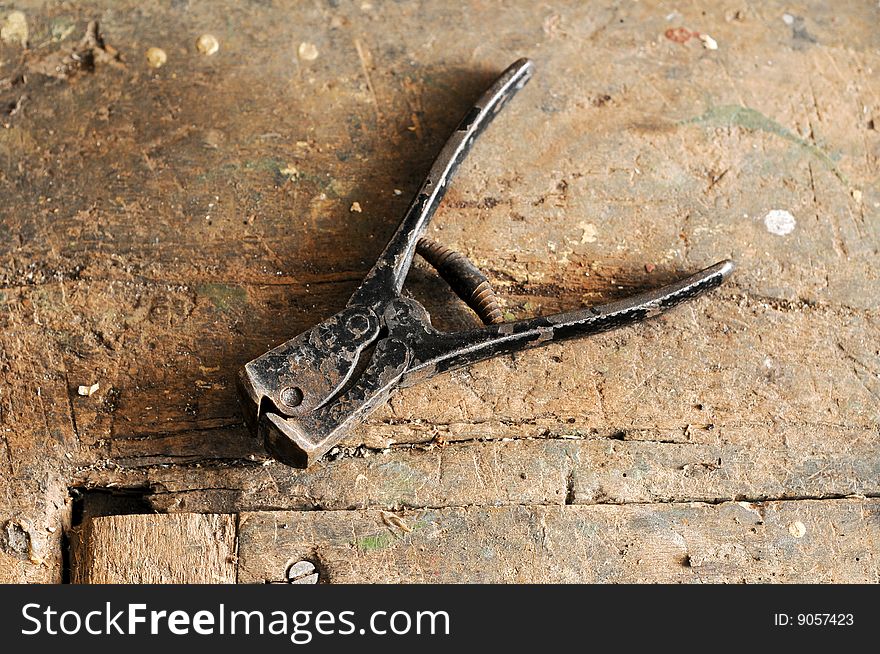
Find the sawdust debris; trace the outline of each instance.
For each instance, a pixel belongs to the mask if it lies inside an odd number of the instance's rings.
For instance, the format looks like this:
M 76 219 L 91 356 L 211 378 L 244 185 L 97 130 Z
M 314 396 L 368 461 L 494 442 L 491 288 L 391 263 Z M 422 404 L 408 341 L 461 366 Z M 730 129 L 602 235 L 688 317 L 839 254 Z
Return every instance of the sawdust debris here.
M 714 38 L 707 34 L 702 33 L 698 35 L 705 49 L 712 50 L 718 50 L 718 43 Z
M 0 27 L 0 40 L 9 44 L 18 45 L 23 48 L 28 48 L 28 43 L 29 33 L 27 19 L 24 13 L 20 11 L 13 11 L 8 14 Z
M 100 386 L 99 383 L 95 383 L 88 386 L 84 385 L 78 386 L 78 395 L 83 396 L 89 397 L 99 390 Z
M 793 537 L 798 538 L 802 538 L 806 533 L 806 528 L 804 524 L 800 521 L 795 521 L 789 525 L 789 531 Z

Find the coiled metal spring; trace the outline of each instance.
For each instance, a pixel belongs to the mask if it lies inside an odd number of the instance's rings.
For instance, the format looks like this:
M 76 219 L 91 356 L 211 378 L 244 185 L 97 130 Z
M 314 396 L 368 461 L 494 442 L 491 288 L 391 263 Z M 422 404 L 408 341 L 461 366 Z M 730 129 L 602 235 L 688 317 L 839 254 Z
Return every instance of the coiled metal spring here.
M 465 255 L 423 236 L 417 243 L 416 251 L 437 270 L 438 274 L 448 283 L 450 287 L 480 318 L 487 325 L 500 323 L 504 321 L 501 307 L 497 297 L 487 277 Z

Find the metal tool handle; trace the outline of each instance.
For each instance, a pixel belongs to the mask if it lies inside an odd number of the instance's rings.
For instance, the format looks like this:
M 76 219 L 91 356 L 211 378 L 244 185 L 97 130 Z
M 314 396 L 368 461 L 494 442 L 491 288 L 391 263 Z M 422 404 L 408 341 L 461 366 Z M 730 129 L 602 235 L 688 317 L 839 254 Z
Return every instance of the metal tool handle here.
M 400 225 L 375 264 L 349 302 L 349 306 L 360 304 L 372 305 L 376 298 L 390 298 L 399 294 L 411 265 L 417 242 L 433 216 L 447 189 L 448 184 L 461 162 L 469 152 L 476 138 L 487 126 L 506 103 L 531 78 L 533 63 L 527 59 L 520 59 L 507 68 L 480 98 L 462 120 L 435 160 L 427 176 L 410 205 Z
M 730 261 L 722 261 L 678 282 L 601 306 L 490 326 L 465 332 L 443 333 L 420 325 L 418 320 L 405 322 L 390 331 L 393 336 L 408 343 L 413 354 L 409 369 L 400 384 L 405 387 L 426 379 L 434 374 L 497 356 L 569 338 L 587 336 L 638 322 L 657 315 L 708 290 L 718 287 L 733 272 L 734 264 Z
M 641 321 L 659 314 L 684 301 L 720 285 L 733 269 L 733 262 L 723 261 L 675 283 L 622 300 L 597 307 L 496 325 L 466 332 L 442 333 L 431 327 L 425 308 L 411 298 L 396 298 L 388 304 L 384 315 L 389 337 L 379 341 L 371 363 L 357 382 L 317 410 L 295 417 L 269 413 L 261 427 L 264 440 L 274 456 L 290 465 L 306 468 L 343 438 L 347 432 L 387 399 L 397 388 L 414 385 L 438 373 L 499 355 L 546 344 L 552 341 L 594 334 Z

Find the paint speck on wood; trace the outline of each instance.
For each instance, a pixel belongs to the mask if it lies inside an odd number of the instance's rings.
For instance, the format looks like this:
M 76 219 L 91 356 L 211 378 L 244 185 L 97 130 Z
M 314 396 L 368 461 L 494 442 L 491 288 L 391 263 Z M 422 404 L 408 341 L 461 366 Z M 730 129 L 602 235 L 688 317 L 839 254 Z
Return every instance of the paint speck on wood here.
M 149 67 L 158 69 L 167 63 L 167 54 L 163 49 L 156 47 L 151 47 L 147 49 L 145 56 Z
M 308 42 L 302 42 L 298 48 L 298 57 L 304 61 L 313 61 L 318 58 L 319 54 L 318 50 L 315 44 Z
M 198 50 L 202 55 L 210 56 L 219 51 L 220 44 L 217 38 L 211 34 L 203 34 L 198 37 L 196 44 Z

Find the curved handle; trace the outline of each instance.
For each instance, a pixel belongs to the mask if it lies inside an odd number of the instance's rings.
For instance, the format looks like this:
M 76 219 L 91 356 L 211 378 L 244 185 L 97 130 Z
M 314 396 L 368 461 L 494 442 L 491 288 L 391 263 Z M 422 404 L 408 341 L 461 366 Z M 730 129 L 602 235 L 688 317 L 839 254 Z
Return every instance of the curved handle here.
M 492 357 L 546 344 L 552 341 L 591 335 L 642 321 L 660 314 L 682 302 L 720 285 L 734 270 L 734 262 L 725 260 L 677 282 L 618 301 L 596 307 L 494 325 L 464 332 L 442 333 L 431 328 L 427 330 L 416 321 L 406 322 L 391 330 L 392 335 L 409 343 L 413 353 L 413 359 L 401 385 L 409 386 L 437 373 L 467 365 Z
M 525 85 L 532 75 L 533 63 L 524 58 L 515 62 L 501 74 L 464 117 L 435 160 L 426 178 L 409 207 L 400 225 L 375 264 L 349 302 L 349 307 L 358 304 L 372 306 L 378 299 L 387 300 L 399 294 L 411 265 L 417 242 L 433 216 L 446 191 L 448 184 L 461 162 L 469 152 L 476 138 L 491 122 L 494 117 L 513 95 Z

